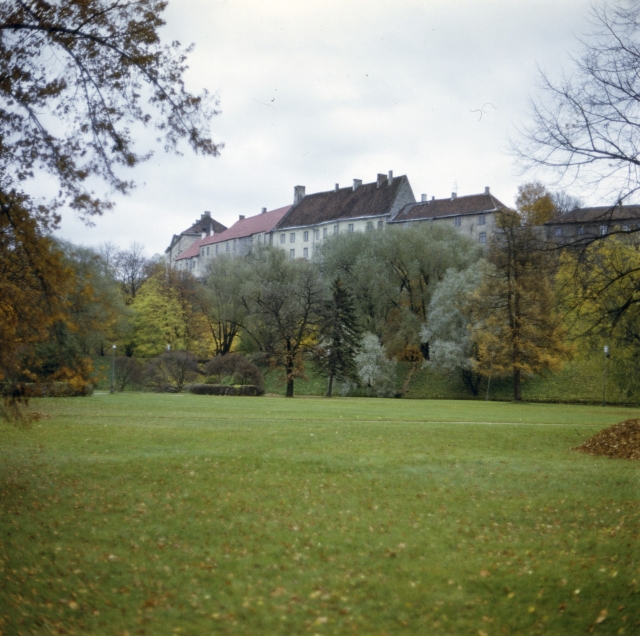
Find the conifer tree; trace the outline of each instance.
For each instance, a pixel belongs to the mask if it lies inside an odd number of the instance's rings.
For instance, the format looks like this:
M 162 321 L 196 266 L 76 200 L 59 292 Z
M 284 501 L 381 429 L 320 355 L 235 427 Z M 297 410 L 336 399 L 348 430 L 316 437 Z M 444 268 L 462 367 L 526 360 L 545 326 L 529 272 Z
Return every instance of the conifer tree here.
M 338 277 L 331 286 L 331 299 L 326 303 L 320 331 L 321 337 L 321 343 L 317 349 L 316 364 L 328 377 L 328 385 L 326 396 L 331 398 L 334 379 L 343 380 L 357 380 L 357 369 L 354 358 L 358 351 L 360 338 L 362 332 L 356 317 L 356 311 L 354 298 Z
M 472 337 L 478 348 L 477 370 L 485 376 L 513 376 L 514 401 L 521 401 L 521 383 L 523 378 L 547 370 L 558 370 L 572 351 L 565 343 L 565 331 L 555 309 L 551 283 L 551 276 L 554 266 L 554 252 L 546 250 L 538 235 L 538 229 L 528 223 L 526 214 L 508 210 L 498 215 L 498 231 L 492 240 L 488 256 L 488 266 L 484 268 L 482 281 L 470 305 Z

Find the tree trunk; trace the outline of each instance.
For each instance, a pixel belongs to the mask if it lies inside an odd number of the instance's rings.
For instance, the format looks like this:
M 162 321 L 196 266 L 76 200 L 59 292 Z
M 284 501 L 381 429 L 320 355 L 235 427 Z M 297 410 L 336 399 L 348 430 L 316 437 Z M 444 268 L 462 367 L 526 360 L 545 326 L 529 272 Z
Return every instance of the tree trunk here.
M 326 397 L 332 397 L 332 388 L 334 376 L 332 372 L 329 376 L 329 381 L 328 388 L 326 393 Z
M 514 369 L 513 379 L 514 401 L 522 401 L 521 390 L 521 376 L 520 369 Z
M 293 366 L 293 360 L 289 359 L 286 364 L 286 376 L 287 384 L 286 393 L 286 397 L 291 398 L 294 396 L 294 389 Z

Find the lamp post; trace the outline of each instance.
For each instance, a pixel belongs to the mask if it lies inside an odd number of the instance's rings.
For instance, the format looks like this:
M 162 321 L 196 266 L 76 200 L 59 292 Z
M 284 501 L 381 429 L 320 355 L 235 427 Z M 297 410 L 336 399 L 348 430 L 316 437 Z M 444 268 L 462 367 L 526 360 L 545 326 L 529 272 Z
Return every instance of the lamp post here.
M 116 344 L 114 343 L 113 342 L 112 349 L 111 382 L 111 386 L 110 393 L 112 394 L 114 393 L 115 381 L 115 362 Z
M 609 351 L 609 346 L 605 345 L 603 348 L 603 391 L 602 406 L 604 407 L 606 404 L 606 380 L 607 360 L 610 356 Z

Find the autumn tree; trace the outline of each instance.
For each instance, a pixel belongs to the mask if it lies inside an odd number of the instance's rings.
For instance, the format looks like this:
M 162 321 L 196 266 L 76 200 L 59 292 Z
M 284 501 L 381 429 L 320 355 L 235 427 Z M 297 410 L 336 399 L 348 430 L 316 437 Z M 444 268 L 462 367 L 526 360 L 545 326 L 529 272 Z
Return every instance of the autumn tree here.
M 601 353 L 604 343 L 611 347 L 613 373 L 617 384 L 631 397 L 636 397 L 640 392 L 640 237 L 636 234 L 624 235 L 620 234 L 610 237 L 608 241 L 597 242 L 582 250 L 567 250 L 562 255 L 556 285 L 570 336 L 582 342 L 584 346 Z
M 101 180 L 109 190 L 127 194 L 134 184 L 121 176 L 121 169 L 133 167 L 150 156 L 149 148 L 139 148 L 133 140 L 136 127 L 153 125 L 167 150 L 175 150 L 182 139 L 196 152 L 216 156 L 220 148 L 208 136 L 208 123 L 216 104 L 206 93 L 196 96 L 184 89 L 186 53 L 177 43 L 163 46 L 159 34 L 166 2 L 162 0 L 135 0 L 125 3 L 114 0 L 7 0 L 0 4 L 0 235 L 0 286 L 3 290 L 0 315 L 3 357 L 1 375 L 15 374 L 17 354 L 25 342 L 46 338 L 48 326 L 67 315 L 64 287 L 66 267 L 49 235 L 59 225 L 62 208 L 70 209 L 87 221 L 113 206 L 109 199 L 95 194 L 91 188 Z M 53 181 L 55 194 L 36 203 L 32 193 L 45 172 Z
M 334 379 L 341 380 L 357 380 L 357 369 L 355 361 L 355 357 L 358 352 L 362 330 L 357 319 L 354 300 L 350 292 L 342 283 L 340 279 L 336 279 L 332 284 L 330 298 L 325 302 L 320 311 L 321 316 L 318 331 L 320 341 L 316 349 L 314 358 L 319 370 L 327 375 L 328 381 L 326 396 L 332 397 Z
M 481 282 L 468 309 L 471 326 L 471 337 L 478 349 L 476 369 L 485 376 L 512 376 L 515 401 L 522 400 L 521 385 L 523 378 L 548 370 L 558 370 L 572 351 L 565 343 L 565 333 L 561 320 L 556 311 L 551 282 L 554 266 L 554 253 L 545 248 L 538 228 L 530 224 L 530 216 L 525 212 L 507 210 L 498 214 L 496 233 L 490 243 L 487 266 L 483 267 Z
M 200 297 L 204 292 L 201 284 L 190 273 L 166 269 L 160 265 L 139 290 L 133 305 L 135 330 L 133 338 L 133 348 L 136 356 L 149 357 L 160 355 L 164 349 L 189 351 L 201 359 L 209 359 L 213 348 L 206 318 L 201 309 Z

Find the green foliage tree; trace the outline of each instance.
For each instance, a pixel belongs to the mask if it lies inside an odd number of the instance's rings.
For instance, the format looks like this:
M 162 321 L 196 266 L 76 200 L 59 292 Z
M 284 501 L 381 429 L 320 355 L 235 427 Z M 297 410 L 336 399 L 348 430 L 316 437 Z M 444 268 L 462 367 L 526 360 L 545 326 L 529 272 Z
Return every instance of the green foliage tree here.
M 396 362 L 388 358 L 384 347 L 375 334 L 365 333 L 362 339 L 359 353 L 355 357 L 356 364 L 360 381 L 364 386 L 371 389 L 380 397 L 391 397 L 395 394 Z
M 321 311 L 321 321 L 319 327 L 319 335 L 320 341 L 315 351 L 314 359 L 319 370 L 328 376 L 327 397 L 332 397 L 334 379 L 341 380 L 357 380 L 357 371 L 355 356 L 358 351 L 362 331 L 356 317 L 355 304 L 352 295 L 339 279 L 335 279 L 331 287 L 331 298 L 325 304 Z
M 240 334 L 247 315 L 247 308 L 239 291 L 245 281 L 247 272 L 247 264 L 244 260 L 222 255 L 210 261 L 208 275 L 203 292 L 199 297 L 198 303 L 205 318 L 213 343 L 214 355 L 225 355 L 231 352 L 237 339 Z
M 392 356 L 419 358 L 420 330 L 426 319 L 429 302 L 435 286 L 449 268 L 463 269 L 480 259 L 481 251 L 478 245 L 449 227 L 427 224 L 417 224 L 408 228 L 388 228 L 384 233 L 374 232 L 345 234 L 334 237 L 323 246 L 322 270 L 327 278 L 332 280 L 339 278 L 354 297 L 358 321 L 364 329 L 379 336 Z
M 321 322 L 321 312 L 327 293 L 317 268 L 305 260 L 293 260 L 288 258 L 282 250 L 275 248 L 265 248 L 250 255 L 249 276 L 242 289 L 242 298 L 248 310 L 245 332 L 264 354 L 272 365 L 283 368 L 287 385 L 286 397 L 294 397 L 294 378 L 304 376 L 304 354 L 312 351 L 316 344 L 318 328 Z
M 443 278 L 437 285 L 429 304 L 427 324 L 423 326 L 421 334 L 422 341 L 428 344 L 430 358 L 423 363 L 424 367 L 432 367 L 447 372 L 460 371 L 465 385 L 475 397 L 478 393 L 480 378 L 476 371 L 478 360 L 478 347 L 472 336 L 467 308 L 472 295 L 481 284 L 481 269 L 478 262 L 468 269 L 457 271 L 449 268 Z

